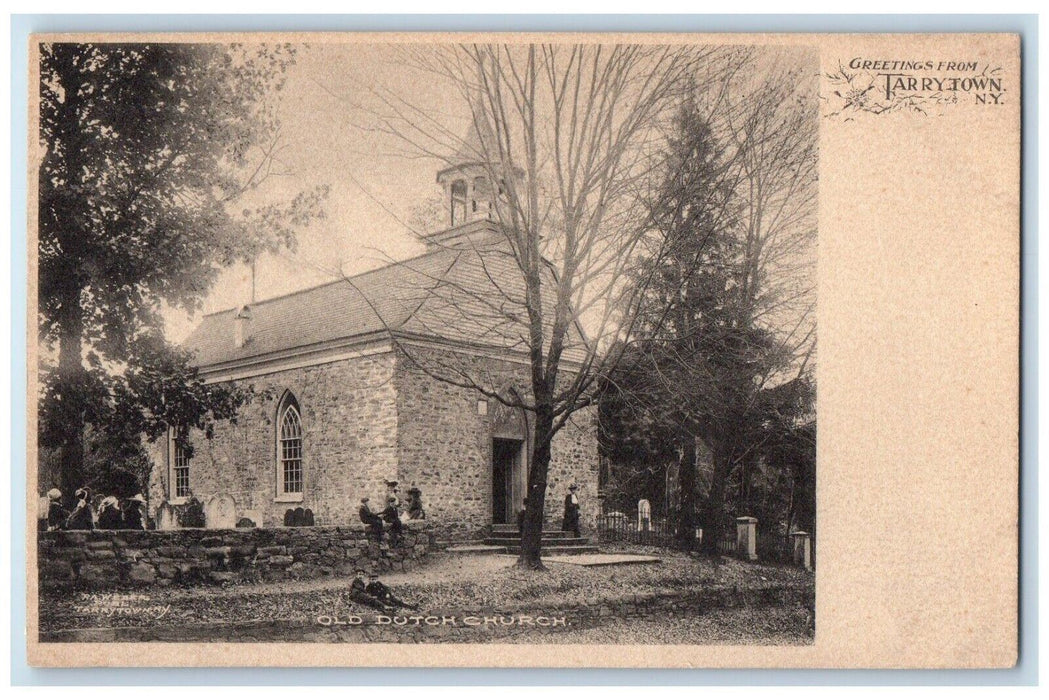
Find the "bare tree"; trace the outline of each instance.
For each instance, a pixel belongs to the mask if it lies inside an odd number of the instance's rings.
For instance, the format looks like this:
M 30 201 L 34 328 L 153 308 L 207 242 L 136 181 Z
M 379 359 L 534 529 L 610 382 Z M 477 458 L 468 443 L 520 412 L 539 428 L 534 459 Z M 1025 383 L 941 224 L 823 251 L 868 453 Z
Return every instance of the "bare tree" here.
M 649 227 L 648 211 L 639 203 L 648 178 L 660 162 L 659 149 L 668 112 L 704 65 L 707 74 L 721 52 L 689 46 L 523 45 L 460 45 L 408 52 L 408 61 L 454 86 L 470 110 L 470 137 L 448 126 L 410 98 L 392 93 L 376 93 L 382 105 L 378 130 L 397 138 L 413 153 L 452 162 L 452 153 L 481 165 L 494 192 L 491 214 L 497 239 L 458 247 L 457 265 L 466 257 L 486 282 L 485 291 L 441 279 L 434 271 L 418 270 L 434 283 L 416 286 L 432 301 L 435 297 L 457 321 L 473 329 L 471 339 L 484 338 L 527 354 L 530 373 L 527 390 L 511 391 L 487 369 L 454 353 L 420 353 L 392 323 L 388 325 L 401 350 L 424 372 L 442 381 L 474 390 L 511 408 L 527 411 L 532 434 L 520 567 L 541 568 L 540 545 L 552 440 L 574 414 L 595 404 L 599 378 L 618 358 L 619 340 L 632 334 L 639 288 L 626 279 Z

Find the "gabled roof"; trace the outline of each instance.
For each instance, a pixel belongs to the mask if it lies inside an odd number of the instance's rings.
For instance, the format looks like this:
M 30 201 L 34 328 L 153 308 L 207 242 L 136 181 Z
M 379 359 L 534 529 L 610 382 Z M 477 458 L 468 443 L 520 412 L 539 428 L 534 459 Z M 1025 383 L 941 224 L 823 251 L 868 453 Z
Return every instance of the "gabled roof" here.
M 334 341 L 375 338 L 375 334 L 389 332 L 521 352 L 528 351 L 527 315 L 523 303 L 523 281 L 514 261 L 508 254 L 490 246 L 476 247 L 460 242 L 461 247 L 431 247 L 430 251 L 418 257 L 322 285 L 252 304 L 248 342 L 236 348 L 234 326 L 240 307 L 207 315 L 183 344 L 195 354 L 195 364 L 201 368 L 255 358 Z M 572 332 L 565 360 L 581 360 L 585 356 L 580 335 Z M 552 297 L 543 303 L 552 309 Z

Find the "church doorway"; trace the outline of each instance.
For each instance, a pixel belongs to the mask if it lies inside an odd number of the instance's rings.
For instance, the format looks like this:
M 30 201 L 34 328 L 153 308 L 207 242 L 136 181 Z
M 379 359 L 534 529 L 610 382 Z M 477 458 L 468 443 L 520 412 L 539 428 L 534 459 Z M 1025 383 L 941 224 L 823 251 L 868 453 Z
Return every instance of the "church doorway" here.
M 492 504 L 493 524 L 508 524 L 516 522 L 516 513 L 521 504 L 517 502 L 522 498 L 518 493 L 520 489 L 518 484 L 523 460 L 523 440 L 499 438 L 492 438 Z
M 515 524 L 517 515 L 527 491 L 528 438 L 528 424 L 524 411 L 497 402 L 491 415 L 491 481 L 492 524 Z

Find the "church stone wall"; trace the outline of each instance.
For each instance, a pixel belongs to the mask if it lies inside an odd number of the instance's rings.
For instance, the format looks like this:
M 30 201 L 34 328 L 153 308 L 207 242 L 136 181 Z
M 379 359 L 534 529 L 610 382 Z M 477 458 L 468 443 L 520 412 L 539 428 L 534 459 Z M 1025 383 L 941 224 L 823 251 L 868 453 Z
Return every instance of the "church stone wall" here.
M 392 352 L 262 375 L 241 382 L 269 395 L 259 396 L 242 408 L 235 424 L 224 422 L 217 425 L 210 440 L 199 431 L 192 431 L 190 438 L 194 449 L 190 469 L 190 488 L 201 501 L 214 494 L 227 493 L 234 498 L 238 517 L 247 510 L 262 513 L 261 526 L 282 525 L 285 511 L 299 506 L 313 510 L 317 525 L 343 525 L 359 522 L 357 512 L 361 496 L 369 495 L 374 506 L 385 491 L 384 481 L 397 473 L 396 435 L 397 423 Z M 287 502 L 276 499 L 276 407 L 286 389 L 292 391 L 302 411 L 304 486 L 302 502 Z M 150 502 L 154 509 L 168 495 L 165 445 L 153 445 L 154 463 L 160 465 L 152 478 Z
M 438 380 L 418 367 L 420 363 L 434 373 L 439 367 L 460 369 L 474 377 L 484 377 L 492 386 L 513 387 L 524 393 L 531 384 L 528 365 L 423 348 L 411 348 L 408 356 L 401 356 L 397 374 L 399 427 L 398 432 L 399 475 L 403 494 L 413 483 L 422 490 L 427 517 L 441 523 L 454 539 L 473 539 L 486 532 L 492 521 L 492 422 L 496 413 L 494 400 L 489 400 L 486 415 L 479 415 L 477 406 L 481 393 Z M 578 484 L 583 528 L 593 528 L 599 511 L 597 435 L 593 411 L 583 410 L 558 433 L 553 442 L 545 511 L 546 527 L 555 529 L 561 526 L 563 500 L 571 483 Z
M 190 489 L 203 502 L 213 494 L 230 494 L 238 517 L 251 510 L 262 514 L 260 527 L 279 526 L 287 509 L 299 506 L 313 510 L 317 526 L 357 524 L 360 497 L 369 495 L 375 508 L 381 507 L 386 479 L 398 479 L 403 506 L 412 483 L 421 488 L 426 515 L 441 540 L 469 540 L 484 535 L 492 522 L 492 426 L 496 403 L 490 400 L 487 415 L 478 414 L 478 392 L 437 380 L 419 369 L 408 357 L 390 352 L 257 376 L 243 382 L 266 394 L 243 407 L 235 424 L 220 422 L 210 440 L 198 431 L 190 433 L 194 451 L 190 465 Z M 547 527 L 560 528 L 563 500 L 570 483 L 578 483 L 583 529 L 593 528 L 599 508 L 597 497 L 598 473 L 596 426 L 591 410 L 578 412 L 553 440 L 546 510 Z M 277 406 L 285 389 L 293 391 L 302 413 L 305 486 L 301 503 L 275 500 Z M 463 355 L 461 362 L 491 379 L 494 386 L 524 388 L 530 386 L 527 365 Z M 166 441 L 150 446 L 156 466 L 149 489 L 151 516 L 168 495 Z

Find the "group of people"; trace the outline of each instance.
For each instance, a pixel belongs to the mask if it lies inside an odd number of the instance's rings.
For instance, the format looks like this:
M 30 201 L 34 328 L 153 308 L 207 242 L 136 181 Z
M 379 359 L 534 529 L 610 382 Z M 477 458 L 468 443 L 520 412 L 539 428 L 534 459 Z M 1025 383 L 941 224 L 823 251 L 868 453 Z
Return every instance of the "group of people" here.
M 374 572 L 367 575 L 367 582 L 365 582 L 366 572 L 362 569 L 357 569 L 354 579 L 351 583 L 350 594 L 351 600 L 371 608 L 385 612 L 392 612 L 402 608 L 418 610 L 418 605 L 406 602 L 395 596 L 390 588 L 381 582 Z
M 92 493 L 88 487 L 82 487 L 75 492 L 73 509 L 67 510 L 62 504 L 62 493 L 56 487 L 48 491 L 47 530 L 82 530 L 107 529 L 144 530 L 146 526 L 146 502 L 142 494 L 137 494 L 121 504 L 116 496 L 107 496 L 98 503 L 97 510 L 91 504 Z
M 361 497 L 359 512 L 360 520 L 366 525 L 369 537 L 381 543 L 384 530 L 389 533 L 389 543 L 395 546 L 402 542 L 404 527 L 401 515 L 404 511 L 410 520 L 426 519 L 422 505 L 421 490 L 413 485 L 408 492 L 409 499 L 407 509 L 402 508 L 397 481 L 386 481 L 387 491 L 382 509 L 377 511 L 370 506 L 370 497 Z

